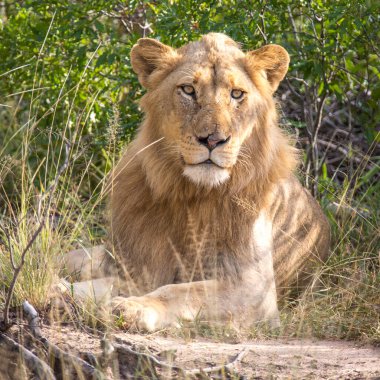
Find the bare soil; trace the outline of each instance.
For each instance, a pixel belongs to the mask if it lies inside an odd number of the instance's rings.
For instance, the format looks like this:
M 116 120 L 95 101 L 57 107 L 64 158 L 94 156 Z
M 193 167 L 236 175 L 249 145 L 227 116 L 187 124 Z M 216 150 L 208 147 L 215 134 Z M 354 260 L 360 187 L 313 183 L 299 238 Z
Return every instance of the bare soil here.
M 171 336 L 167 337 L 157 334 L 145 335 L 125 333 L 115 333 L 113 337 L 120 343 L 124 343 L 139 352 L 146 352 L 160 357 L 162 361 L 168 362 L 186 369 L 204 368 L 229 363 L 242 351 L 247 350 L 246 354 L 238 366 L 238 372 L 243 378 L 252 379 L 380 379 L 380 348 L 368 345 L 362 345 L 354 342 L 338 341 L 287 339 L 259 340 L 242 340 L 237 343 L 226 343 L 204 338 L 183 339 Z M 43 334 L 51 341 L 65 350 L 96 353 L 100 351 L 100 338 L 67 326 L 56 329 L 44 328 Z

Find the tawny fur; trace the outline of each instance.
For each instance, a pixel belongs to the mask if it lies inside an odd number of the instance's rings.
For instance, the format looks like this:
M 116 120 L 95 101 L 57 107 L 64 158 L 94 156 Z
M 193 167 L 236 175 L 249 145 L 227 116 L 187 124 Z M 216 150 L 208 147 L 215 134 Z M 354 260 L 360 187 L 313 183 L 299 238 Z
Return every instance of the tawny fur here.
M 278 126 L 278 118 L 273 94 L 288 69 L 289 56 L 281 46 L 269 45 L 245 55 L 236 43 L 225 35 L 212 33 L 177 50 L 150 39 L 141 39 L 131 51 L 132 65 L 147 92 L 140 101 L 145 117 L 134 141 L 129 145 L 110 177 L 108 187 L 109 195 L 110 239 L 113 245 L 121 279 L 120 296 L 114 299 L 112 305 L 128 317 L 145 318 L 141 326 L 149 330 L 172 324 L 177 317 L 187 317 L 203 308 L 210 319 L 224 319 L 247 314 L 253 320 L 277 318 L 273 277 L 273 264 L 278 294 L 282 295 L 288 289 L 305 283 L 305 278 L 312 276 L 314 264 L 327 258 L 329 241 L 328 223 L 316 202 L 292 175 L 297 163 L 297 153 Z M 224 142 L 210 152 L 200 141 L 210 135 Z M 235 100 L 230 93 L 235 89 L 244 91 L 242 99 Z M 182 85 L 194 87 L 195 95 L 185 94 Z M 214 164 L 202 164 L 209 157 Z M 124 298 L 138 295 L 143 297 Z

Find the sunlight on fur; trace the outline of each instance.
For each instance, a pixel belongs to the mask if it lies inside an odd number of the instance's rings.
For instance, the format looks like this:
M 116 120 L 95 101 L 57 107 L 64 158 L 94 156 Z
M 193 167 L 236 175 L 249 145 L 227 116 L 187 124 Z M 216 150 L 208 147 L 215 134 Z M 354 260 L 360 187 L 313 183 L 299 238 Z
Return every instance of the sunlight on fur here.
M 183 174 L 196 184 L 200 185 L 204 185 L 212 187 L 216 187 L 228 180 L 230 176 L 228 170 L 223 168 L 215 167 L 217 166 L 208 164 L 204 164 L 202 165 L 191 166 L 187 165 L 184 169 Z
M 278 126 L 276 106 L 273 95 L 288 69 L 289 57 L 285 49 L 277 45 L 268 45 L 254 51 L 244 53 L 235 42 L 223 34 L 211 33 L 177 50 L 150 38 L 140 39 L 131 51 L 131 62 L 140 82 L 147 90 L 140 103 L 145 116 L 136 136 L 110 175 L 107 188 L 109 193 L 109 255 L 105 248 L 94 248 L 84 255 L 80 250 L 68 256 L 66 263 L 68 270 L 83 267 L 79 283 L 71 285 L 75 295 L 96 293 L 96 288 L 110 289 L 108 302 L 112 313 L 123 322 L 121 327 L 153 331 L 177 325 L 179 320 L 204 320 L 231 323 L 239 329 L 266 320 L 273 328 L 279 324 L 277 299 L 285 296 L 289 290 L 300 290 L 307 285 L 316 265 L 327 258 L 329 242 L 329 225 L 318 204 L 292 174 L 297 164 L 297 151 L 291 144 L 288 137 Z M 95 275 L 86 276 L 86 268 L 96 268 Z M 93 277 L 107 277 L 99 281 Z

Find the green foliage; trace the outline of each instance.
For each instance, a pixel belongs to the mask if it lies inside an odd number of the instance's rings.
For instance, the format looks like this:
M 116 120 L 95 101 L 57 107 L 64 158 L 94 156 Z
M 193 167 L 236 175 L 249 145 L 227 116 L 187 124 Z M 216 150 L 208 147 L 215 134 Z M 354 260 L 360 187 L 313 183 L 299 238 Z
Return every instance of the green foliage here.
M 93 1 L 90 6 L 82 3 L 47 1 L 26 1 L 9 6 L 0 36 L 0 72 L 2 76 L 2 85 L 0 89 L 1 109 L 0 141 L 6 142 L 3 153 L 9 153 L 16 157 L 21 155 L 21 142 L 27 129 L 32 134 L 28 155 L 28 162 L 33 172 L 48 152 L 54 162 L 60 154 L 62 145 L 69 141 L 88 158 L 94 155 L 94 165 L 104 169 L 105 159 L 102 154 L 102 148 L 107 147 L 109 135 L 109 121 L 115 108 L 122 110 L 119 115 L 117 137 L 125 141 L 129 139 L 139 121 L 140 117 L 135 101 L 141 91 L 131 70 L 128 57 L 130 48 L 136 41 L 137 36 L 126 36 L 111 22 L 102 16 L 102 11 L 110 8 L 109 1 Z M 34 184 L 40 189 L 48 187 L 49 178 L 54 177 L 56 168 L 52 172 L 47 174 L 47 182 L 38 183 L 40 178 L 35 178 Z M 83 165 L 78 165 L 78 171 L 83 170 Z
M 144 92 L 130 66 L 129 51 L 139 37 L 148 35 L 172 46 L 178 47 L 209 32 L 224 32 L 240 43 L 245 50 L 255 49 L 267 43 L 276 43 L 286 47 L 291 57 L 291 65 L 286 81 L 277 94 L 285 105 L 283 112 L 288 126 L 299 135 L 307 151 L 305 156 L 306 180 L 315 179 L 316 188 L 325 209 L 338 208 L 330 216 L 334 229 L 334 256 L 321 275 L 327 292 L 308 295 L 313 302 L 301 300 L 299 307 L 289 316 L 291 334 L 305 324 L 303 310 L 315 313 L 306 326 L 321 336 L 355 337 L 369 335 L 379 339 L 379 316 L 369 311 L 374 303 L 379 285 L 378 269 L 379 193 L 380 154 L 375 151 L 379 141 L 380 109 L 380 7 L 378 1 L 320 0 L 299 1 L 281 0 L 272 1 L 224 0 L 199 1 L 195 0 L 131 1 L 5 0 L 0 7 L 0 194 L 0 265 L 4 283 L 8 285 L 13 274 L 8 259 L 7 240 L 18 258 L 31 235 L 30 226 L 44 214 L 51 216 L 46 230 L 36 243 L 16 291 L 16 302 L 27 296 L 37 301 L 54 280 L 56 272 L 40 274 L 41 262 L 54 263 L 60 249 L 67 250 L 72 242 L 87 246 L 104 235 L 104 222 L 95 211 L 102 200 L 101 190 L 104 178 L 118 157 L 123 146 L 130 141 L 142 117 L 137 102 Z M 333 146 L 342 156 L 334 159 L 335 165 L 331 165 L 315 141 L 322 129 L 335 136 L 334 126 L 323 120 L 334 112 L 339 115 L 341 134 Z M 358 140 L 363 147 L 360 155 L 354 146 Z M 49 196 L 49 190 L 57 181 L 57 191 Z M 335 316 L 330 326 L 324 323 L 329 315 Z M 297 104 L 297 110 L 290 113 L 291 104 Z M 0 304 L 4 297 L 1 283 Z M 340 136 L 349 136 L 342 144 Z M 341 314 L 349 315 L 342 323 Z M 325 140 L 324 150 L 331 145 Z
M 5 1 L 0 34 L 0 73 L 3 84 L 0 88 L 1 112 L 0 140 L 8 142 L 4 153 L 19 154 L 22 131 L 32 125 L 36 130 L 31 148 L 34 154 L 29 160 L 34 169 L 44 157 L 50 143 L 49 132 L 53 129 L 56 146 L 61 146 L 64 137 L 72 141 L 72 130 L 77 123 L 81 126 L 80 138 L 73 143 L 84 144 L 87 155 L 95 155 L 95 164 L 103 173 L 106 160 L 101 150 L 107 146 L 108 126 L 115 104 L 120 111 L 117 137 L 125 142 L 129 140 L 141 117 L 136 102 L 142 91 L 130 66 L 129 50 L 144 31 L 140 28 L 145 23 L 151 25 L 152 35 L 173 46 L 180 46 L 210 31 L 224 32 L 240 42 L 245 49 L 254 49 L 266 43 L 278 43 L 287 48 L 292 58 L 290 78 L 295 77 L 306 82 L 292 83 L 302 95 L 306 86 L 317 91 L 317 98 L 339 99 L 343 103 L 356 98 L 352 117 L 357 118 L 369 143 L 379 138 L 376 129 L 380 115 L 379 99 L 380 93 L 379 50 L 378 46 L 380 25 L 378 2 L 366 1 L 350 2 L 346 0 L 334 1 L 276 1 L 272 2 L 235 0 L 215 0 L 207 2 L 193 0 L 177 1 L 136 1 L 124 2 L 99 0 L 87 2 L 29 0 L 18 2 Z M 125 23 L 130 23 L 133 27 L 125 28 Z M 57 152 L 53 147 L 49 154 Z M 58 101 L 58 107 L 51 109 Z

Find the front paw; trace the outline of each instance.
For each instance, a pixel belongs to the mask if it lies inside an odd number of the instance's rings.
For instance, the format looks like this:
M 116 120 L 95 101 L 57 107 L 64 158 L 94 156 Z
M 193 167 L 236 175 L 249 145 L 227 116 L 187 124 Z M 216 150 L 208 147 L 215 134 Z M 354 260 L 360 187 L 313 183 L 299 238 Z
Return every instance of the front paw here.
M 144 297 L 131 297 L 127 298 L 121 297 L 114 297 L 111 301 L 111 310 L 113 315 L 117 318 L 120 325 L 123 329 L 135 330 L 153 332 L 165 327 L 167 324 L 165 320 L 165 306 L 160 301 Z

